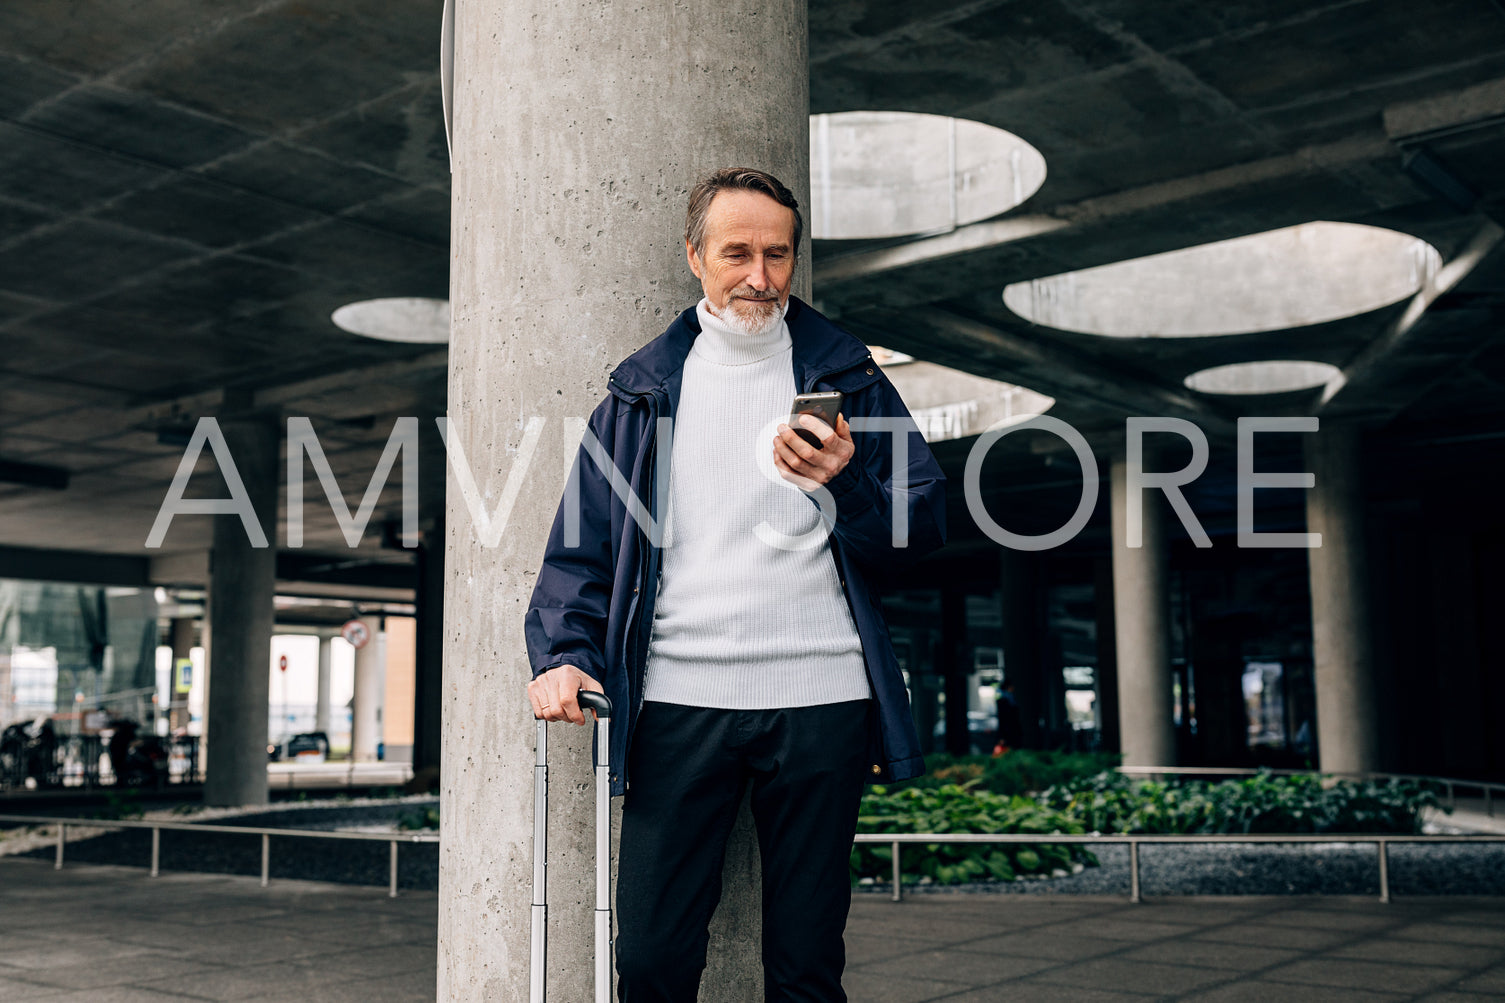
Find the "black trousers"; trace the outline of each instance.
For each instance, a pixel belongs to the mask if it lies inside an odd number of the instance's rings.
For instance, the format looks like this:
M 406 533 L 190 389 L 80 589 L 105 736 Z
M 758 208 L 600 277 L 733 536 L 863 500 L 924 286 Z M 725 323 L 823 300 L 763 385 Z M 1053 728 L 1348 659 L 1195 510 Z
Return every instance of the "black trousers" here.
M 762 950 L 766 1000 L 772 1003 L 845 1003 L 841 982 L 845 958 L 843 933 L 850 905 L 849 859 L 863 785 L 872 765 L 866 762 L 870 704 L 868 700 L 801 708 L 749 711 L 696 708 L 649 702 L 641 709 L 629 755 L 629 784 L 622 817 L 617 902 L 619 999 L 624 1003 L 694 1003 L 707 957 L 708 923 L 719 900 L 726 842 L 748 783 L 762 865 Z

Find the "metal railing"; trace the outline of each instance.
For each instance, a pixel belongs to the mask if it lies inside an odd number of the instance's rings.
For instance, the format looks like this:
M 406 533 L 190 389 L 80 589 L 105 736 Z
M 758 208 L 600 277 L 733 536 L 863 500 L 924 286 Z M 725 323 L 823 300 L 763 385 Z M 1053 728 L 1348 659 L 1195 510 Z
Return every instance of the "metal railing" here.
M 1390 903 L 1388 848 L 1391 843 L 1484 843 L 1505 844 L 1505 835 L 1286 834 L 1226 834 L 1173 835 L 1095 834 L 1075 835 L 1018 833 L 998 834 L 976 833 L 934 833 L 912 834 L 860 833 L 855 836 L 855 843 L 888 843 L 891 847 L 893 875 L 892 901 L 902 901 L 902 878 L 901 845 L 920 843 L 1024 843 L 1043 846 L 1048 845 L 1128 844 L 1130 849 L 1130 902 L 1141 903 L 1139 847 L 1144 844 L 1225 844 L 1376 843 L 1379 880 L 1379 901 Z
M 1505 798 L 1505 783 L 1491 782 L 1421 775 L 1377 772 L 1352 772 L 1317 770 L 1221 767 L 1119 766 L 1117 772 L 1133 776 L 1193 776 L 1226 777 L 1254 776 L 1263 773 L 1278 776 L 1311 775 L 1349 779 L 1378 780 L 1397 780 L 1433 784 L 1443 787 L 1446 793 L 1446 803 L 1449 809 L 1455 808 L 1457 791 L 1481 790 L 1486 814 L 1493 818 L 1496 795 Z
M 156 878 L 160 872 L 160 832 L 164 830 L 256 835 L 261 836 L 260 885 L 265 888 L 269 882 L 271 836 L 349 840 L 390 843 L 388 897 L 396 897 L 398 893 L 398 848 L 400 843 L 418 844 L 440 842 L 438 833 L 415 833 L 399 835 L 388 833 L 364 833 L 223 825 L 170 821 L 100 820 L 53 817 L 0 815 L 0 823 L 57 826 L 54 869 L 62 869 L 68 828 L 72 826 L 87 828 L 130 829 L 146 829 L 151 831 L 150 876 Z

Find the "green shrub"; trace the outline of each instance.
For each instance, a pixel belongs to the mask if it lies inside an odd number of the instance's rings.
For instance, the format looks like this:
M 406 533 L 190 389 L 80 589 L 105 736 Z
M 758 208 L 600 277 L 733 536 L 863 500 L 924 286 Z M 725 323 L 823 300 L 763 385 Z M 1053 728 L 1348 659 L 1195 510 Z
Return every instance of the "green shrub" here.
M 963 785 L 949 784 L 937 787 L 911 786 L 901 790 L 873 787 L 863 799 L 858 822 L 858 832 L 907 833 L 1083 833 L 1082 826 L 1069 817 L 1021 796 L 1005 796 Z M 952 843 L 908 844 L 901 849 L 904 881 L 911 884 L 925 878 L 939 885 L 977 881 L 1007 881 L 1033 875 L 1044 876 L 1097 864 L 1096 858 L 1084 846 L 1041 843 L 1001 844 Z M 892 875 L 892 848 L 883 844 L 855 844 L 851 857 L 851 876 L 854 884 L 865 878 L 888 882 Z
M 889 789 L 926 788 L 934 789 L 952 784 L 961 785 L 972 783 L 979 789 L 1002 795 L 1021 795 L 1042 791 L 1051 787 L 1083 780 L 1116 767 L 1121 758 L 1118 754 L 1057 751 L 1013 750 L 1001 756 L 932 754 L 926 757 L 927 771 L 921 777 L 894 785 Z
M 438 830 L 440 826 L 439 819 L 439 809 L 436 805 L 400 813 L 398 817 L 398 827 L 403 830 Z
M 1078 820 L 1088 831 L 1159 834 L 1332 833 L 1412 833 L 1420 831 L 1423 808 L 1440 804 L 1439 792 L 1433 785 L 1409 780 L 1360 781 L 1325 778 L 1316 774 L 1277 776 L 1265 771 L 1250 777 L 1218 782 L 1140 779 L 1112 772 L 1052 787 L 1041 796 L 1045 804 Z
M 100 820 L 125 820 L 140 819 L 144 814 L 139 790 L 128 789 L 122 792 L 107 792 L 105 805 L 94 812 L 91 817 Z

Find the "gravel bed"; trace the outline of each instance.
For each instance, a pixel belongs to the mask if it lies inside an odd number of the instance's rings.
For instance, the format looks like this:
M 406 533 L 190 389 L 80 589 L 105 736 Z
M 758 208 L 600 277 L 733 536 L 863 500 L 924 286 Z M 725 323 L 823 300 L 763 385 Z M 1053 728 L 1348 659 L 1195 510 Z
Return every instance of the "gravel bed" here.
M 389 843 L 382 841 L 328 840 L 308 837 L 272 836 L 268 877 L 385 886 L 389 879 Z M 212 816 L 173 816 L 173 821 L 205 821 L 218 825 L 325 830 L 395 824 L 400 815 L 438 803 L 435 797 L 420 797 L 366 803 L 354 802 L 328 806 L 312 802 L 275 810 Z M 164 830 L 160 834 L 160 867 L 163 872 L 185 871 L 260 876 L 261 836 Z M 65 862 L 113 864 L 146 868 L 150 863 L 151 831 L 128 828 L 74 841 L 71 834 L 65 850 Z M 402 844 L 399 849 L 398 885 L 400 889 L 438 890 L 438 844 Z M 51 842 L 21 855 L 51 859 L 55 851 Z
M 1316 843 L 1282 845 L 1225 843 L 1216 845 L 1140 845 L 1140 884 L 1144 895 L 1308 895 L 1321 894 L 1375 896 L 1379 894 L 1377 854 L 1374 844 Z M 1480 845 L 1440 844 L 1434 845 L 1392 844 L 1389 851 L 1389 883 L 1394 896 L 1455 895 L 1505 895 L 1505 843 Z M 1129 846 L 1109 844 L 1092 848 L 1100 864 L 1075 875 L 1039 880 L 975 883 L 961 886 L 905 885 L 905 893 L 1058 894 L 1127 895 L 1130 887 Z M 890 894 L 891 884 L 862 885 L 857 891 Z

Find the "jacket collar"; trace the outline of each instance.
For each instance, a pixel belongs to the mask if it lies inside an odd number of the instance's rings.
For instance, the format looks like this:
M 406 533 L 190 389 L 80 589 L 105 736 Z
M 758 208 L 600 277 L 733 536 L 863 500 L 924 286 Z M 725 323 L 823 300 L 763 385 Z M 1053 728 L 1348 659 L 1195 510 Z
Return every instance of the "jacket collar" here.
M 851 368 L 868 360 L 870 352 L 861 340 L 836 326 L 812 307 L 791 294 L 785 319 L 791 334 L 795 372 L 799 375 L 800 389 L 810 386 L 819 377 Z M 672 378 L 679 373 L 700 329 L 694 306 L 680 314 L 664 332 L 618 365 L 610 376 L 613 388 L 634 396 L 668 386 Z

